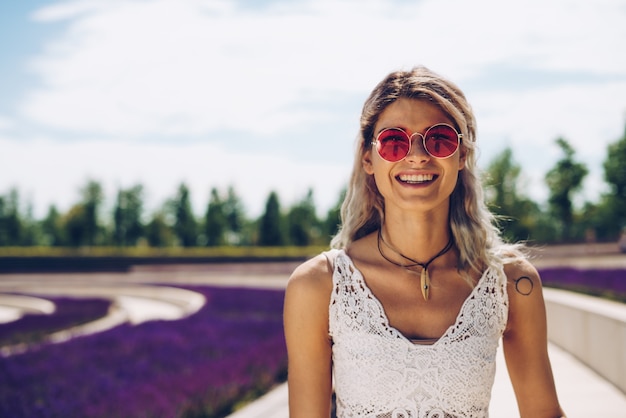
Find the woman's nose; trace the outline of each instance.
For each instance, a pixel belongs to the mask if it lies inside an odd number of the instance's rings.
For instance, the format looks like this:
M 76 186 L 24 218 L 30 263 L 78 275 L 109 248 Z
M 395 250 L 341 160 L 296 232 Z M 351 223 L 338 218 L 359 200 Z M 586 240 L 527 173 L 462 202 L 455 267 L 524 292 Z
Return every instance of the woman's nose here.
M 421 135 L 416 132 L 411 138 L 411 146 L 406 158 L 407 160 L 415 162 L 424 162 L 429 160 L 431 156 L 428 153 L 424 147 L 423 143 L 423 139 Z

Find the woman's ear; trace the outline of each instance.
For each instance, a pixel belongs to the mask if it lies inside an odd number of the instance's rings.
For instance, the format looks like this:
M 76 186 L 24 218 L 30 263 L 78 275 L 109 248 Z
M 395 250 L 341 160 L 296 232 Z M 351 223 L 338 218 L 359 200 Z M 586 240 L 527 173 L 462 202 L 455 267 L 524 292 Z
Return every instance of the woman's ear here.
M 364 152 L 364 153 L 362 157 L 362 166 L 365 172 L 370 175 L 374 173 L 372 159 L 372 155 L 371 148 Z
M 459 152 L 460 150 L 459 167 L 459 171 L 463 170 L 465 167 L 465 165 L 467 157 L 467 150 L 465 147 L 461 146 L 460 147 Z

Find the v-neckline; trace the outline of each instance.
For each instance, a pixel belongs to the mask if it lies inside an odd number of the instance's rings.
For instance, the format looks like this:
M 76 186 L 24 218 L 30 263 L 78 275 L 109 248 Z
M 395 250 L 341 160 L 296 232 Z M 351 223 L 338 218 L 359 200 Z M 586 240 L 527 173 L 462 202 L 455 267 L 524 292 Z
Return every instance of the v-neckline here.
M 424 339 L 429 342 L 423 344 L 416 342 L 409 338 L 402 332 L 391 324 L 383 304 L 370 288 L 361 272 L 356 266 L 348 254 L 343 250 L 341 250 L 342 255 L 348 260 L 350 273 L 358 280 L 367 296 L 376 304 L 384 321 L 381 325 L 384 325 L 385 329 L 395 337 L 404 341 L 414 348 L 433 348 L 440 344 L 443 340 L 448 338 L 452 330 L 458 326 L 466 308 L 470 300 L 474 299 L 475 296 L 484 283 L 491 268 L 487 267 L 479 280 L 470 293 L 464 301 L 454 321 L 439 338 Z

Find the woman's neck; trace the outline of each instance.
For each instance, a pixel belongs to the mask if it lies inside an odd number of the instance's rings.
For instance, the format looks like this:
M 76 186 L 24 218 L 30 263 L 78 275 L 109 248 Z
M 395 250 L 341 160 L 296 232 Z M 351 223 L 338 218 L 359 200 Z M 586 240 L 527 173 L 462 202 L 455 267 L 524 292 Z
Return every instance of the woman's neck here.
M 423 261 L 428 260 L 440 251 L 450 240 L 451 234 L 448 216 L 448 211 L 442 212 L 433 212 L 422 214 L 408 214 L 404 212 L 396 214 L 392 213 L 386 213 L 385 221 L 382 227 L 382 239 L 404 255 L 418 261 Z

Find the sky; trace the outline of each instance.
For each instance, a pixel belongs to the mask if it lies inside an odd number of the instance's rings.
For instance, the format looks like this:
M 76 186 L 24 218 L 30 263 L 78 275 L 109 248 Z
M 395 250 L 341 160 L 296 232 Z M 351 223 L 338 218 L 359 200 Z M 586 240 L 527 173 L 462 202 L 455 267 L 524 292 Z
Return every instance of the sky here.
M 465 93 L 478 119 L 479 165 L 483 168 L 508 146 L 523 169 L 523 192 L 542 203 L 548 194 L 542 178 L 562 155 L 554 140 L 562 136 L 575 148 L 577 157 L 590 171 L 579 199 L 594 201 L 606 190 L 602 167 L 608 145 L 623 137 L 626 117 L 626 0 L 529 0 L 525 1 L 477 0 L 219 0 L 19 0 L 0 4 L 0 196 L 16 187 L 24 204 L 31 204 L 36 217 L 44 217 L 52 203 L 64 212 L 80 199 L 80 189 L 91 179 L 103 184 L 107 206 L 113 206 L 117 190 L 143 184 L 148 212 L 158 210 L 183 182 L 190 188 L 195 214 L 203 215 L 213 187 L 223 192 L 231 185 L 242 199 L 249 217 L 260 216 L 270 191 L 277 191 L 284 208 L 304 198 L 311 187 L 321 214 L 336 203 L 352 167 L 360 110 L 371 89 L 389 72 L 422 64 L 457 83 Z

